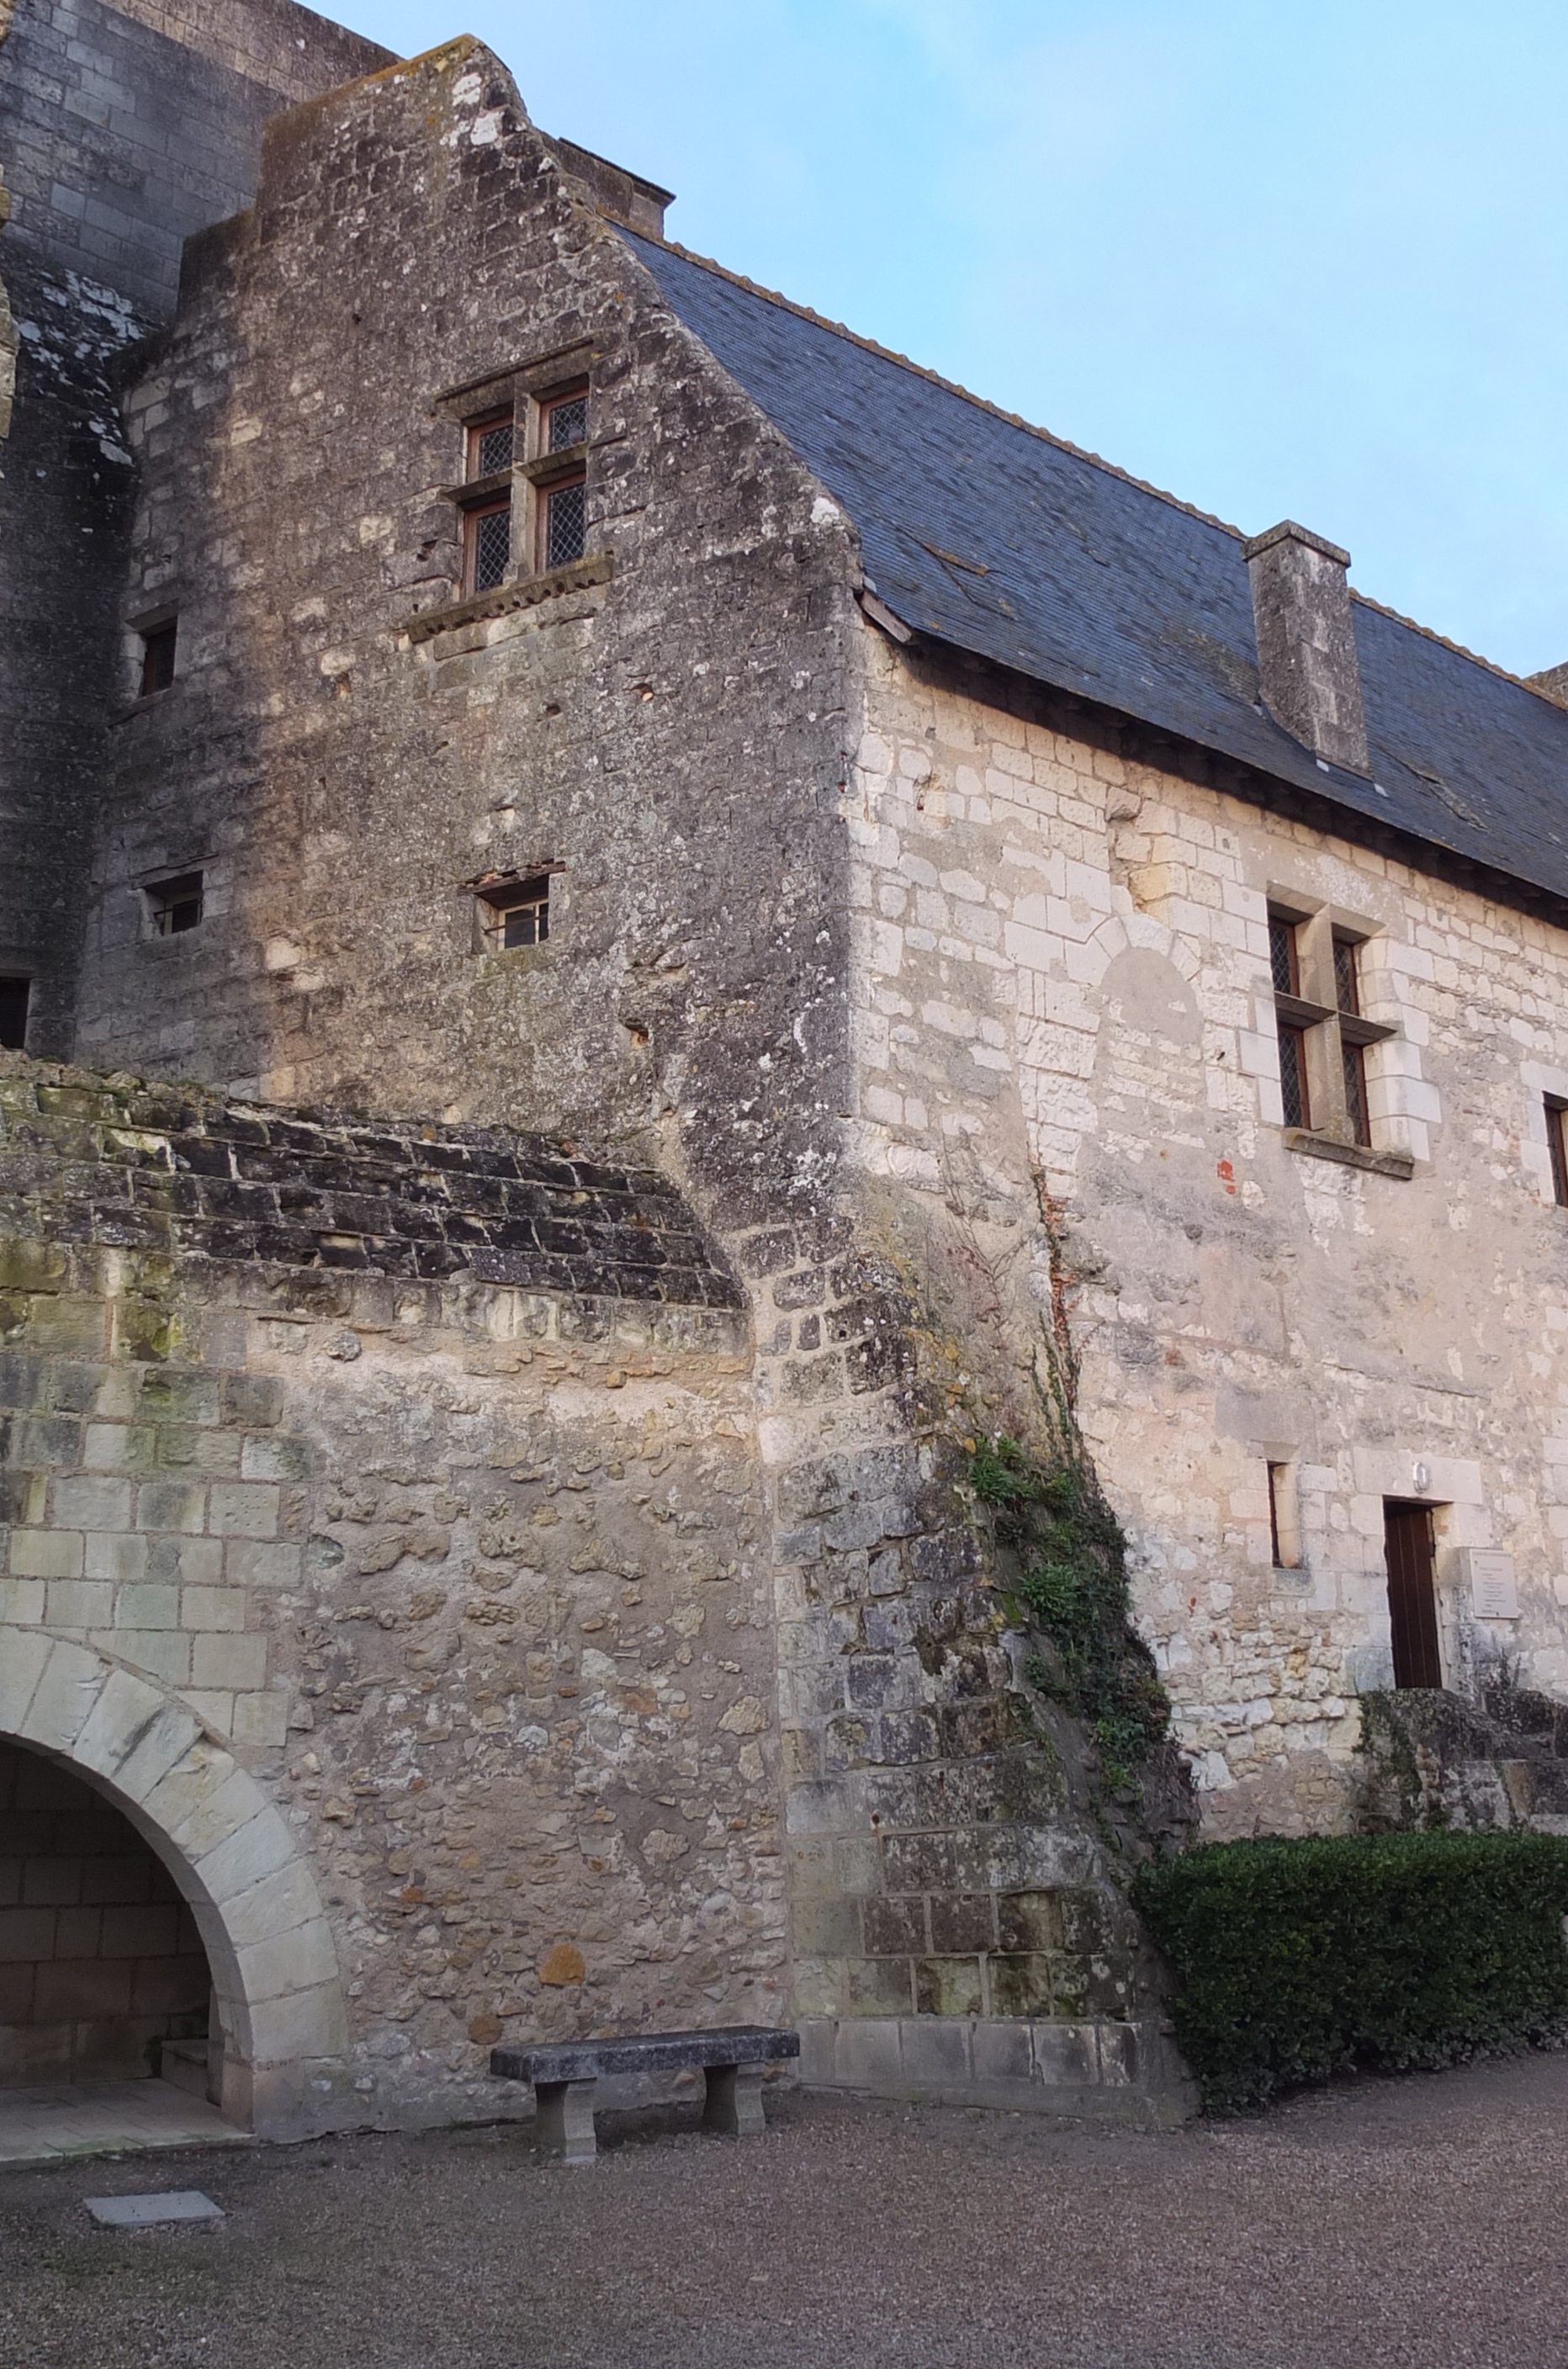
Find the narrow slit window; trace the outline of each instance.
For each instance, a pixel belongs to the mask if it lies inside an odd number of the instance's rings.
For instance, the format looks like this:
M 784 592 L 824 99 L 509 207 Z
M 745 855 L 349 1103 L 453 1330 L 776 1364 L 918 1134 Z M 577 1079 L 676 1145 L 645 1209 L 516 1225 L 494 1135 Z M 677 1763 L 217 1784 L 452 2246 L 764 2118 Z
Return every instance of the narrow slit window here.
M 177 633 L 177 621 L 171 621 L 142 634 L 143 659 L 139 695 L 146 697 L 171 687 L 175 678 Z
M 550 875 L 530 876 L 511 883 L 498 883 L 486 888 L 482 900 L 481 918 L 486 944 L 494 951 L 544 945 L 549 939 Z
M 1278 1569 L 1297 1569 L 1302 1563 L 1295 1471 L 1289 1464 L 1270 1462 L 1267 1467 L 1273 1566 Z
M 468 511 L 464 519 L 466 590 L 475 595 L 504 583 L 509 566 L 511 532 L 511 504 L 509 497 L 481 505 Z
M 30 979 L 25 976 L 0 977 L 0 1048 L 21 1051 L 25 1049 L 30 994 Z
M 155 885 L 146 891 L 152 933 L 162 938 L 183 934 L 197 928 L 202 920 L 204 908 L 203 876 L 198 871 Z
M 1565 1135 L 1565 1127 L 1568 1123 L 1568 1103 L 1548 1096 L 1544 1104 L 1554 1199 L 1559 1206 L 1568 1207 L 1568 1139 Z

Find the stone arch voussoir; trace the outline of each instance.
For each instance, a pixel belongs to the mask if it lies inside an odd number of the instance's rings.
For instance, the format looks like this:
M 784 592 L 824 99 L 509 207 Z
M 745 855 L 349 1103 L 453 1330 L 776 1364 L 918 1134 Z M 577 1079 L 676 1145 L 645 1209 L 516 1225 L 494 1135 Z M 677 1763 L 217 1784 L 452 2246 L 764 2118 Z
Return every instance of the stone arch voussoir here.
M 338 2084 L 346 2054 L 346 2020 L 336 1948 L 313 1874 L 286 1821 L 251 1777 L 177 1695 L 81 1642 L 31 1628 L 0 1627 L 0 1734 L 55 1759 L 92 1782 L 111 1800 L 169 1868 L 192 1909 L 207 1951 L 223 2031 L 223 2111 L 230 2120 L 269 2137 L 294 2135 L 311 2122 L 312 2084 Z

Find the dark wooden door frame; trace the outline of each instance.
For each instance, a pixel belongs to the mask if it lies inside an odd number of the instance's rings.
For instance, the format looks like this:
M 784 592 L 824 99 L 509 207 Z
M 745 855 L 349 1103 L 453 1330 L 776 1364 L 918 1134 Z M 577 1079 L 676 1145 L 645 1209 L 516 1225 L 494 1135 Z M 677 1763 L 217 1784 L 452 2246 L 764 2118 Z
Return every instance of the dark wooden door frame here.
M 1432 1507 L 1425 1503 L 1384 1499 L 1385 1551 L 1395 1688 L 1437 1688 L 1443 1685 L 1437 1616 Z

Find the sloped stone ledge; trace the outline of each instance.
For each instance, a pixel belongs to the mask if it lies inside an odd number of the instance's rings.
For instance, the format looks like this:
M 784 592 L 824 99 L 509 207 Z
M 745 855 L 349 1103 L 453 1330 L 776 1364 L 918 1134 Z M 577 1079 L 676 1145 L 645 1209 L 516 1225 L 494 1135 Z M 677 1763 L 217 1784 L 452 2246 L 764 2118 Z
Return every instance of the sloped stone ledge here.
M 596 1160 L 560 1141 L 496 1127 L 445 1126 L 324 1109 L 291 1109 L 229 1100 L 195 1085 L 153 1083 L 0 1056 L 0 1230 L 42 1246 L 79 1244 L 210 1259 L 223 1264 L 338 1270 L 438 1282 L 461 1276 L 503 1287 L 727 1310 L 745 1305 L 740 1287 L 719 1264 L 678 1191 L 658 1173 Z

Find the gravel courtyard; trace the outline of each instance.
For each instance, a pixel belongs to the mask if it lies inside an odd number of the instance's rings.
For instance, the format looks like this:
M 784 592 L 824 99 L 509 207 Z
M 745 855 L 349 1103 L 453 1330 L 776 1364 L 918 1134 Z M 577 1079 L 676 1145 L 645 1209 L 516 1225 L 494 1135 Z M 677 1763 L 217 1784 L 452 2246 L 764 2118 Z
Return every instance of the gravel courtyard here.
M 1139 2135 L 1047 2126 L 1033 2119 L 793 2096 L 770 2100 L 771 2134 L 760 2143 L 707 2138 L 672 2116 L 602 2120 L 600 2162 L 578 2170 L 541 2163 L 518 2128 L 80 2162 L 0 2173 L 0 2363 L 81 2369 L 795 2369 L 830 2363 L 873 2369 L 1405 2369 L 1560 2367 L 1568 2354 L 1568 2056 L 1539 2055 L 1431 2077 L 1347 2085 L 1248 2123 Z M 228 2214 L 221 2227 L 125 2234 L 95 2228 L 82 2207 L 86 2194 L 187 2186 L 204 2189 Z

